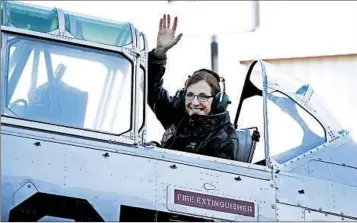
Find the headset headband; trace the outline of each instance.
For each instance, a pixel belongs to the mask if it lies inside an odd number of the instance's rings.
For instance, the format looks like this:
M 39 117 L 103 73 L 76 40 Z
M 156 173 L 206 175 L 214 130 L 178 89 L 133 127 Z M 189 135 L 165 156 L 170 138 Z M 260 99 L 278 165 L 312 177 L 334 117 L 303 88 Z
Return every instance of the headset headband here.
M 226 88 L 225 84 L 225 80 L 224 78 L 219 76 L 216 72 L 203 68 L 201 69 L 200 69 L 194 72 L 193 75 L 196 73 L 201 72 L 206 72 L 210 74 L 217 80 L 218 84 L 221 83 L 222 83 L 223 87 L 223 91 L 222 89 L 219 91 L 224 92 L 225 92 Z M 191 77 L 191 75 L 189 75 L 188 78 L 189 80 Z M 188 80 L 187 80 L 185 84 L 186 87 L 186 84 Z
M 202 72 L 203 71 L 208 73 L 212 75 L 216 78 L 217 82 L 218 82 L 222 81 L 219 79 L 221 79 L 219 75 L 215 72 L 204 68 L 203 68 L 201 69 L 200 69 L 194 72 L 193 74 L 197 73 L 198 72 Z

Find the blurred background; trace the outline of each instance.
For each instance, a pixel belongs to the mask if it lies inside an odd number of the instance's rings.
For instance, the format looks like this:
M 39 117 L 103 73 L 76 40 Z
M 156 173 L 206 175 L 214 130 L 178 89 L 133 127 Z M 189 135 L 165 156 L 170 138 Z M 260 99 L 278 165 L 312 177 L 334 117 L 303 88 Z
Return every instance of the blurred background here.
M 215 34 L 218 44 L 218 73 L 226 79 L 227 85 L 227 91 L 232 101 L 230 108 L 231 118 L 233 122 L 247 69 L 247 65 L 254 59 L 262 59 L 274 64 L 283 72 L 296 77 L 310 84 L 327 104 L 336 118 L 345 128 L 349 129 L 357 140 L 357 71 L 357 1 L 263 1 L 259 2 L 251 1 L 100 1 L 31 1 L 30 4 L 35 4 L 47 7 L 57 7 L 70 11 L 116 21 L 129 21 L 146 34 L 150 50 L 155 47 L 160 17 L 166 12 L 179 18 L 177 33 L 183 33 L 181 40 L 168 54 L 167 70 L 164 81 L 164 87 L 173 95 L 178 88 L 183 87 L 184 81 L 193 71 L 203 67 L 211 68 L 211 38 Z M 160 141 L 164 130 L 150 110 L 148 118 L 148 140 Z

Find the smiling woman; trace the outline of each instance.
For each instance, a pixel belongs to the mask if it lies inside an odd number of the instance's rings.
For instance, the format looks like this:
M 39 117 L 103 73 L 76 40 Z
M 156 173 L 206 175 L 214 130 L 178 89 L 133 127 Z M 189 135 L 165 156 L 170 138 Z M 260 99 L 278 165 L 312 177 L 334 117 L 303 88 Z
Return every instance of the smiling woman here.
M 195 71 L 191 77 L 185 82 L 185 88 L 178 91 L 174 97 L 170 96 L 167 90 L 163 86 L 163 77 L 166 67 L 166 52 L 178 42 L 183 34 L 175 35 L 178 19 L 174 18 L 171 29 L 171 20 L 170 15 L 165 15 L 160 21 L 159 31 L 157 40 L 157 47 L 148 54 L 148 103 L 158 119 L 166 130 L 161 146 L 165 148 L 234 160 L 239 159 L 237 155 L 238 147 L 238 141 L 234 127 L 231 123 L 227 107 L 230 102 L 224 87 L 222 92 L 219 84 L 222 78 L 216 73 L 206 69 L 202 69 Z

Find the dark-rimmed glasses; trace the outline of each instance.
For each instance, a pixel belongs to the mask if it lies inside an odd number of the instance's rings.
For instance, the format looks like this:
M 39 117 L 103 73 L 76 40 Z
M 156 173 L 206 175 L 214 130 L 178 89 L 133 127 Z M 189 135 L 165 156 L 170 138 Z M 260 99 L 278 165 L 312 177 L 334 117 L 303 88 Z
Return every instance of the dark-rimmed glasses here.
M 201 93 L 197 95 L 194 94 L 190 92 L 185 95 L 185 99 L 189 101 L 193 101 L 196 96 L 197 98 L 197 100 L 201 102 L 205 102 L 210 98 L 214 96 L 211 96 L 213 95 L 209 96 L 203 93 Z

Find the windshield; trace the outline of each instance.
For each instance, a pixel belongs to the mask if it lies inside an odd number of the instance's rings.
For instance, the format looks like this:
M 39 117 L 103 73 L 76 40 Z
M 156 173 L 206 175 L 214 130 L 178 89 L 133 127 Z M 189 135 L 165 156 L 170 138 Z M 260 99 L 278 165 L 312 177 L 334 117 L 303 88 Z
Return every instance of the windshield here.
M 131 27 L 128 23 L 113 21 L 105 21 L 99 18 L 95 18 L 76 14 L 68 12 L 64 12 L 64 16 L 65 30 L 71 34 L 76 39 L 99 43 L 114 46 L 125 46 L 131 44 L 133 41 Z M 2 18 L 1 23 L 2 25 L 12 27 L 44 33 L 48 33 L 53 31 L 59 29 L 59 19 L 57 9 L 43 8 L 32 5 L 10 1 L 2 1 L 1 6 Z
M 132 43 L 132 35 L 130 26 L 128 23 L 124 23 L 116 22 L 117 23 L 101 21 L 97 19 L 92 19 L 81 16 L 74 15 L 65 13 L 65 29 L 75 37 L 75 38 L 92 42 L 102 43 L 104 44 L 116 46 L 124 46 Z
M 309 85 L 278 70 L 274 65 L 264 62 L 264 68 L 267 78 L 266 82 L 267 90 L 267 110 L 269 145 L 269 152 L 272 159 L 279 163 L 284 163 L 317 147 L 325 143 L 330 137 L 330 131 L 337 134 L 342 131 L 340 126 L 330 113 L 327 107 L 323 101 Z M 242 111 L 239 120 L 239 128 L 246 128 L 255 126 L 260 129 L 263 140 L 257 144 L 256 154 L 253 158 L 253 162 L 264 159 L 264 144 L 266 140 L 263 133 L 264 125 L 264 120 L 263 101 L 259 95 L 255 95 L 244 100 L 242 106 Z M 259 90 L 263 90 L 262 67 L 258 61 L 252 70 L 250 80 Z M 251 111 L 255 111 L 255 116 Z
M 44 9 L 34 6 L 27 5 L 15 2 L 9 1 L 2 1 L 1 4 L 2 20 L 1 24 L 7 26 L 19 28 L 38 32 L 47 33 L 56 30 L 59 26 L 59 22 L 56 9 L 49 10 Z
M 117 134 L 129 131 L 131 127 L 132 64 L 123 56 L 118 53 L 111 53 L 82 47 L 15 35 L 3 35 L 6 40 L 7 48 L 5 57 L 7 66 L 5 76 L 6 83 L 2 83 L 2 87 L 6 87 L 5 101 L 2 105 L 2 115 L 48 123 Z

